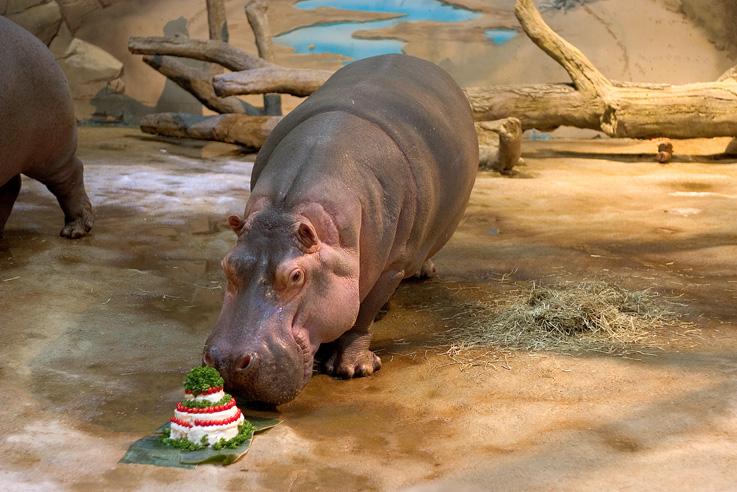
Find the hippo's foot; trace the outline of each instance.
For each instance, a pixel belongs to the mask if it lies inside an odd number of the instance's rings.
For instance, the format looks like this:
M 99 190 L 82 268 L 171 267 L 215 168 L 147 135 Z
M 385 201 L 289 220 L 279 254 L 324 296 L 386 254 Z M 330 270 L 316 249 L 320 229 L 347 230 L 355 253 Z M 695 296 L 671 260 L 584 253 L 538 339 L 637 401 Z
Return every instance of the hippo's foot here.
M 84 236 L 88 234 L 92 228 L 94 223 L 94 217 L 91 206 L 88 202 L 77 216 L 65 218 L 65 224 L 60 233 L 60 236 L 70 239 L 76 239 Z
M 329 350 L 325 352 L 326 357 L 322 365 L 323 372 L 336 377 L 346 379 L 371 375 L 381 368 L 381 360 L 378 356 L 368 349 L 371 337 L 370 333 L 358 334 L 351 330 L 327 347 Z
M 370 350 L 365 350 L 357 353 L 341 352 L 337 348 L 328 358 L 324 363 L 323 368 L 325 373 L 338 378 L 347 379 L 367 376 L 372 374 L 381 368 L 381 359 Z
M 416 278 L 423 280 L 433 278 L 437 275 L 436 267 L 431 259 L 427 259 L 423 264 L 419 272 L 417 273 Z

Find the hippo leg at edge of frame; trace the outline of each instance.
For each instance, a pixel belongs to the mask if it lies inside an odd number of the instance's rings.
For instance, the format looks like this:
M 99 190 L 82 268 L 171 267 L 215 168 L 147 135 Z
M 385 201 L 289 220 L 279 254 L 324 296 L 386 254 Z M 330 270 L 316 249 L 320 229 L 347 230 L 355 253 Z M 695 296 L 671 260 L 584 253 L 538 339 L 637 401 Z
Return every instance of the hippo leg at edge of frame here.
M 56 197 L 64 213 L 65 224 L 61 231 L 60 236 L 71 239 L 79 238 L 88 234 L 94 223 L 94 216 L 91 204 L 84 187 L 84 176 L 83 163 L 75 156 L 71 156 L 72 161 L 62 168 L 71 170 L 70 174 L 66 172 L 61 178 L 40 179 Z
M 381 309 L 393 294 L 404 277 L 404 271 L 388 271 L 383 273 L 361 305 L 355 326 L 329 345 L 329 352 L 323 366 L 323 370 L 328 374 L 345 379 L 370 375 L 381 368 L 381 359 L 369 349 L 372 334 L 370 328 L 372 323 Z
M 16 175 L 10 179 L 7 183 L 0 187 L 0 238 L 3 238 L 4 227 L 10 215 L 21 188 L 21 175 Z

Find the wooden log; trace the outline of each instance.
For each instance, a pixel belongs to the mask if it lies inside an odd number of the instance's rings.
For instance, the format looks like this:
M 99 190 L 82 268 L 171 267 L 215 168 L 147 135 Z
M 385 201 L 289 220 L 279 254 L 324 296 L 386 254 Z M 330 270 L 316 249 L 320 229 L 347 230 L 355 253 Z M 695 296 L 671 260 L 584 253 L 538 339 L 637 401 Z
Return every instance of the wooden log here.
M 208 20 L 209 36 L 210 40 L 214 40 L 221 41 L 225 43 L 229 43 L 229 35 L 224 0 L 206 0 Z
M 510 174 L 521 158 L 521 143 L 523 131 L 520 121 L 516 118 L 511 117 L 504 120 L 476 122 L 476 130 L 479 138 L 480 158 L 480 168 L 494 170 L 504 174 Z
M 274 57 L 272 43 L 272 37 L 267 16 L 268 4 L 265 0 L 251 0 L 245 4 L 245 12 L 249 23 L 253 31 L 258 53 L 260 57 L 268 62 L 274 62 Z M 263 95 L 264 103 L 264 112 L 268 115 L 281 115 L 281 98 L 278 94 L 268 93 Z
M 237 113 L 260 114 L 260 109 L 254 107 L 235 97 L 229 97 L 223 98 L 216 96 L 211 81 L 211 72 L 199 70 L 190 67 L 175 57 L 155 55 L 142 57 L 144 62 L 190 93 L 207 108 L 219 113 Z
M 128 44 L 128 49 L 132 54 L 153 55 L 169 55 L 216 63 L 230 70 L 237 71 L 272 66 L 268 62 L 258 57 L 250 55 L 221 41 L 211 41 L 194 40 L 183 37 L 130 37 Z
M 270 133 L 281 118 L 280 116 L 252 116 L 240 114 L 226 114 L 208 117 L 183 113 L 158 113 L 145 116 L 141 121 L 141 130 L 146 133 L 169 137 L 188 138 L 216 141 L 240 145 L 250 149 L 257 149 L 261 147 Z
M 318 89 L 334 72 L 326 70 L 291 68 L 273 65 L 272 66 L 230 73 L 217 76 L 213 79 L 213 85 L 215 89 L 215 93 L 221 96 L 244 94 L 285 93 L 300 97 L 308 96 Z

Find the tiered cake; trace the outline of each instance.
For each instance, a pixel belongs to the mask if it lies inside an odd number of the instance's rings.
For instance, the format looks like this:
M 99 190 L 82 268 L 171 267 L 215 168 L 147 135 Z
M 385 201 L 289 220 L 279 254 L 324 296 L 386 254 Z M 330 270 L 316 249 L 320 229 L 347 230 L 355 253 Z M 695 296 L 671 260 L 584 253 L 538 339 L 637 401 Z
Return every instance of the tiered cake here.
M 186 439 L 194 444 L 212 446 L 222 440 L 228 441 L 236 437 L 239 433 L 239 425 L 243 422 L 244 418 L 233 397 L 223 391 L 223 381 L 216 369 L 209 367 L 198 367 L 191 370 L 185 380 L 185 398 L 177 404 L 174 415 L 170 420 L 170 440 Z

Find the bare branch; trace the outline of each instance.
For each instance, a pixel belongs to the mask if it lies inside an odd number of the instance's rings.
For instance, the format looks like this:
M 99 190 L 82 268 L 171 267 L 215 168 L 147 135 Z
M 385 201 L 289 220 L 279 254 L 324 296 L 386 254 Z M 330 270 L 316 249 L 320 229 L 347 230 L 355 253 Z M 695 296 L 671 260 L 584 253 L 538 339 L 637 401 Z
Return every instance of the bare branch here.
M 224 0 L 206 0 L 206 3 L 208 16 L 209 38 L 227 43 L 229 40 L 229 35 Z
M 221 41 L 206 41 L 194 40 L 183 37 L 130 37 L 128 47 L 130 53 L 148 55 L 170 55 L 216 63 L 230 70 L 237 71 L 270 66 L 265 60 L 248 54 Z
M 173 57 L 156 55 L 142 57 L 144 62 L 190 93 L 208 108 L 219 113 L 243 113 L 256 114 L 259 110 L 235 97 L 219 98 L 215 93 L 211 81 L 211 74 L 207 71 L 198 70 L 190 67 L 178 59 Z
M 286 93 L 301 97 L 308 96 L 315 91 L 334 73 L 326 70 L 304 69 L 296 69 L 273 65 L 269 67 L 230 73 L 217 76 L 212 80 L 216 94 L 223 96 L 229 95 L 246 94 L 281 93 Z
M 246 3 L 245 10 L 246 16 L 254 34 L 256 44 L 259 56 L 263 59 L 269 62 L 274 62 L 274 57 L 272 43 L 272 38 L 267 15 L 268 3 L 264 0 L 252 0 Z M 281 97 L 277 94 L 264 94 L 264 112 L 268 115 L 281 115 Z
M 141 130 L 147 133 L 170 137 L 189 138 L 217 141 L 240 145 L 253 149 L 257 149 L 261 147 L 270 133 L 282 117 L 275 116 L 251 116 L 240 114 L 227 114 L 209 117 L 200 116 L 183 113 L 159 113 L 145 116 L 141 122 Z
M 606 91 L 611 85 L 608 79 L 596 69 L 583 53 L 552 30 L 544 21 L 533 0 L 517 0 L 515 8 L 515 14 L 523 29 L 530 39 L 539 47 L 564 68 L 571 78 L 575 86 L 579 91 L 596 94 L 601 97 L 605 96 Z

